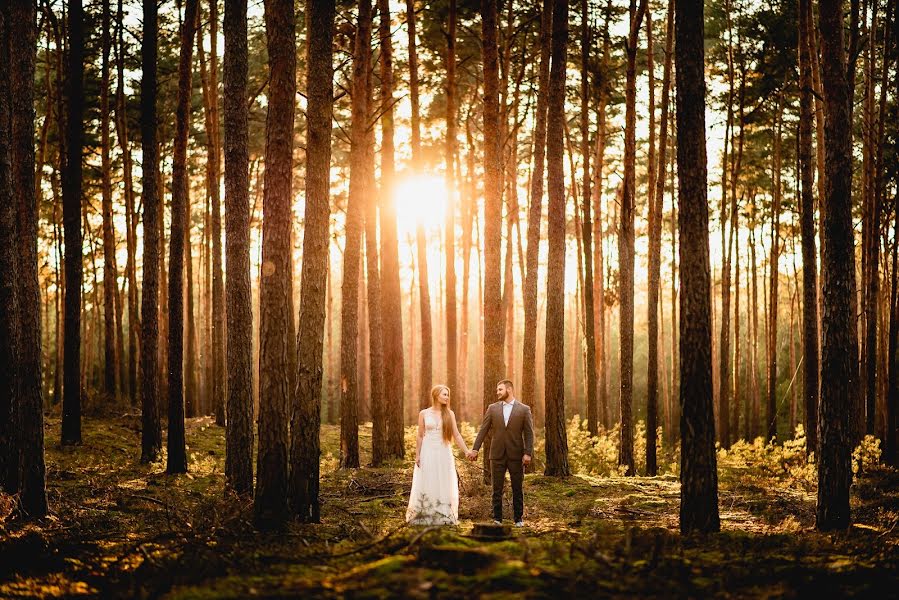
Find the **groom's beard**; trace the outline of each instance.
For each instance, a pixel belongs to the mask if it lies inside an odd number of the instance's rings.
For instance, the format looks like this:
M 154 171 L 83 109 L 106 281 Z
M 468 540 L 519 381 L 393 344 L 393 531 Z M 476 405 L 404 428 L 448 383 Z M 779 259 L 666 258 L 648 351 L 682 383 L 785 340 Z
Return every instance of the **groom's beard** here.
M 505 401 L 508 397 L 508 392 L 504 392 L 502 393 L 497 395 L 498 400 L 503 401 Z

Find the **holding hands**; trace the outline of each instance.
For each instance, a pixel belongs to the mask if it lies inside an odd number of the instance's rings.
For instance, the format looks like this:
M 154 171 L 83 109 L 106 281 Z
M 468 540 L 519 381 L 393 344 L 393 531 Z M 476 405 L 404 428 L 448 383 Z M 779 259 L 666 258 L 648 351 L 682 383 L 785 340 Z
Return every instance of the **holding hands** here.
M 466 453 L 466 458 L 467 456 L 468 460 L 473 461 L 477 460 L 479 453 L 477 450 L 470 450 Z

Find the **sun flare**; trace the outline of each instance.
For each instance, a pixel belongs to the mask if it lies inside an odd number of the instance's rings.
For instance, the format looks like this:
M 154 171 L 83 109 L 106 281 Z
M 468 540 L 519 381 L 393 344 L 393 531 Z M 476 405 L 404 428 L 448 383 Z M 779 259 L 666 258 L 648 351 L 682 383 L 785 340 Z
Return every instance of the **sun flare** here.
M 407 233 L 414 234 L 416 227 L 420 223 L 428 230 L 439 227 L 444 221 L 448 195 L 444 178 L 438 176 L 425 174 L 417 174 L 401 178 L 395 186 L 393 197 L 400 235 Z

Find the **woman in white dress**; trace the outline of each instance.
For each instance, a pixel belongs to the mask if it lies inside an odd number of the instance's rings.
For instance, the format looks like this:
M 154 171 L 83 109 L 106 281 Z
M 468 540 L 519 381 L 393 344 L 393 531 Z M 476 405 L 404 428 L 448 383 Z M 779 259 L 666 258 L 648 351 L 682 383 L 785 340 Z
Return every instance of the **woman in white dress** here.
M 431 391 L 432 407 L 421 410 L 418 417 L 418 431 L 415 463 L 412 486 L 405 520 L 411 524 L 427 525 L 458 524 L 459 489 L 454 457 L 451 444 L 454 440 L 467 456 L 469 451 L 458 429 L 454 413 L 449 409 L 450 391 L 446 385 L 435 385 Z

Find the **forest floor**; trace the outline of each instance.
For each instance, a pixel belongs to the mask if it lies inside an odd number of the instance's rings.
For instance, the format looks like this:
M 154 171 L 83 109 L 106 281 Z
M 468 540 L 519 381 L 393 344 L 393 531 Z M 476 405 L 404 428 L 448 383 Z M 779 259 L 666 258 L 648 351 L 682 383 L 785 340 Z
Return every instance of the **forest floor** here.
M 337 470 L 338 427 L 323 427 L 322 524 L 291 524 L 285 533 L 258 534 L 250 523 L 252 504 L 224 496 L 224 431 L 207 418 L 188 420 L 189 475 L 167 476 L 162 462 L 139 465 L 139 416 L 84 419 L 83 445 L 63 449 L 58 445 L 59 419 L 47 422 L 48 489 L 53 515 L 36 523 L 23 523 L 11 517 L 8 498 L 0 497 L 0 597 L 242 598 L 247 597 L 492 597 L 790 597 L 899 596 L 899 472 L 876 466 L 868 467 L 852 488 L 853 527 L 847 532 L 829 535 L 814 532 L 815 487 L 766 462 L 720 460 L 721 533 L 703 537 L 682 537 L 678 532 L 679 489 L 676 474 L 633 478 L 579 475 L 561 479 L 530 473 L 525 480 L 526 527 L 504 540 L 486 543 L 470 537 L 473 524 L 490 520 L 490 501 L 479 464 L 458 460 L 461 485 L 460 525 L 440 528 L 407 527 L 403 522 L 411 479 L 411 459 L 380 468 Z M 369 457 L 370 428 L 360 428 L 363 464 Z

